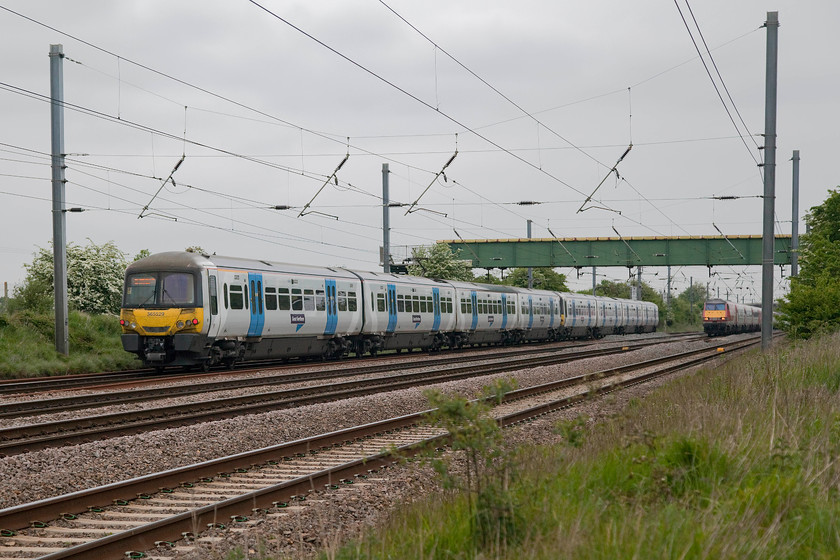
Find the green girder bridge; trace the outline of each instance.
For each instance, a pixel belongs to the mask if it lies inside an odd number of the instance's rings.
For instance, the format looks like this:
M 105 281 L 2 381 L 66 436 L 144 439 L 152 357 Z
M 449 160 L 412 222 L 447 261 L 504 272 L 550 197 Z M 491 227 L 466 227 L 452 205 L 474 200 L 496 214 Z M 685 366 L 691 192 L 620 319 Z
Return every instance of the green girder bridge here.
M 478 240 L 444 240 L 457 255 L 459 259 L 471 261 L 472 268 L 558 267 L 600 267 L 701 266 L 749 266 L 762 264 L 762 235 L 742 235 L 738 236 L 623 237 L 486 239 Z M 778 265 L 789 265 L 791 261 L 791 235 L 776 235 L 773 262 Z

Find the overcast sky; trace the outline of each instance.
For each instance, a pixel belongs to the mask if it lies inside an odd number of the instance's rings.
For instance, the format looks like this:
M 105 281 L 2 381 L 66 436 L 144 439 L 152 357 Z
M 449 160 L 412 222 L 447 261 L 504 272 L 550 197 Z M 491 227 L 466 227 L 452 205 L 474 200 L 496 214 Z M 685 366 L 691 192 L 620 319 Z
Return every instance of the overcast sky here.
M 156 252 L 196 246 L 221 254 L 375 270 L 380 267 L 382 163 L 389 163 L 391 201 L 412 203 L 422 194 L 418 211 L 391 210 L 392 240 L 398 261 L 408 247 L 461 236 L 466 239 L 525 237 L 528 218 L 537 237 L 616 236 L 692 235 L 736 235 L 761 233 L 763 187 L 759 167 L 764 123 L 766 12 L 780 12 L 776 232 L 791 233 L 791 150 L 801 150 L 801 214 L 822 201 L 839 182 L 833 167 L 840 142 L 840 66 L 836 61 L 840 4 L 834 0 L 710 0 L 678 3 L 701 49 L 705 39 L 738 113 L 722 90 L 743 139 L 725 111 L 673 1 L 414 1 L 400 0 L 286 1 L 60 1 L 0 0 L 0 45 L 3 55 L 0 97 L 0 282 L 21 283 L 34 251 L 52 239 L 50 167 L 49 44 L 63 44 L 65 102 L 65 146 L 68 157 L 66 204 L 87 212 L 67 214 L 67 239 L 78 244 L 113 242 L 131 257 L 143 248 Z M 705 268 L 674 270 L 677 291 L 691 278 L 724 290 L 758 288 L 758 266 L 739 279 L 743 269 L 726 267 L 710 278 Z M 598 208 L 576 212 L 632 141 L 632 150 L 596 194 Z M 563 268 L 575 289 L 590 286 L 591 278 Z M 662 289 L 664 270 L 648 268 L 643 279 Z M 627 268 L 598 270 L 610 278 L 626 280 Z M 337 178 L 315 195 L 349 152 Z M 153 197 L 182 156 L 174 180 Z M 432 180 L 457 150 L 458 154 L 437 182 Z M 786 283 L 777 271 L 777 293 Z M 313 197 L 307 216 L 297 216 Z

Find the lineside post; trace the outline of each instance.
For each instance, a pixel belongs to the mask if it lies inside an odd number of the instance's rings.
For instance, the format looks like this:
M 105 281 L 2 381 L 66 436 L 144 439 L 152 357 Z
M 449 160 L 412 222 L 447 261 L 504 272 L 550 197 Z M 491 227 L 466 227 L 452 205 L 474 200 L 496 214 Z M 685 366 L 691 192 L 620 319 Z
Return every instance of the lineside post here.
M 527 272 L 528 284 L 528 288 L 531 289 L 533 288 L 533 268 L 529 266 Z M 532 238 L 532 220 L 528 219 L 527 222 L 527 238 L 530 239 Z
M 777 89 L 778 29 L 779 25 L 778 12 L 767 12 L 767 20 L 764 25 L 767 29 L 766 52 L 766 101 L 765 107 L 764 182 L 763 242 L 762 261 L 762 350 L 769 350 L 772 338 L 773 314 L 774 243 L 775 183 L 776 159 L 776 123 Z
M 799 237 L 799 165 L 800 157 L 799 150 L 793 150 L 793 154 L 792 159 L 793 163 L 792 192 L 792 228 L 791 243 L 790 247 L 791 253 L 790 257 L 791 261 L 791 276 L 794 277 L 798 276 L 798 259 Z
M 55 348 L 58 353 L 69 355 L 69 337 L 66 259 L 66 218 L 64 209 L 65 203 L 64 125 L 63 98 L 63 45 L 54 43 L 50 48 L 51 137 L 53 238 L 54 264 L 55 326 Z
M 383 205 L 383 273 L 390 273 L 390 223 L 389 214 L 390 210 L 389 205 L 389 163 L 382 163 L 382 189 L 383 193 L 382 197 Z

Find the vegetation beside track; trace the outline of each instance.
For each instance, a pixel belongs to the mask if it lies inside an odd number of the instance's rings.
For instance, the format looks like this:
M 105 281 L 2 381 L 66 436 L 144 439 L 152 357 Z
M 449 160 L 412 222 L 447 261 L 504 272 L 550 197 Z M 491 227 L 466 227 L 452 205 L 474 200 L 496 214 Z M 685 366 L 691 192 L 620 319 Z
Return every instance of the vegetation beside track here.
M 115 370 L 135 368 L 141 365 L 134 355 L 123 351 L 120 339 L 120 329 L 117 317 L 108 314 L 94 315 L 73 311 L 69 312 L 70 356 L 63 356 L 55 351 L 54 338 L 54 319 L 52 313 L 29 310 L 18 310 L 7 313 L 0 313 L 0 378 L 13 378 Z
M 647 557 L 716 558 L 797 558 L 834 557 L 840 546 L 840 463 L 840 414 L 836 405 L 840 391 L 840 335 L 836 334 L 761 354 L 757 352 L 669 383 L 640 400 L 633 400 L 619 417 L 593 425 L 581 418 L 556 424 L 565 444 L 517 449 L 512 455 L 512 465 L 491 504 L 505 504 L 506 508 L 482 510 L 468 493 L 452 491 L 434 496 L 397 513 L 389 525 L 324 556 L 331 559 L 380 558 L 643 558 Z M 475 531 L 487 527 L 487 516 L 497 515 L 496 539 Z

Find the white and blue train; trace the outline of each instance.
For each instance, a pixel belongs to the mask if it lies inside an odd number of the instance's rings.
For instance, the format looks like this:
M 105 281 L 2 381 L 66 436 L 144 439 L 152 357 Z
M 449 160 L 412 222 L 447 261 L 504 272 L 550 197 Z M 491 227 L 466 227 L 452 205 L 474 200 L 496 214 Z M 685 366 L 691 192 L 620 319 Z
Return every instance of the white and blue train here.
M 658 308 L 654 303 L 478 283 L 437 280 L 427 278 L 326 267 L 316 267 L 185 252 L 166 252 L 139 259 L 126 269 L 121 319 L 123 349 L 136 354 L 149 367 L 181 366 L 207 368 L 220 363 L 229 366 L 252 359 L 304 357 L 341 358 L 353 352 L 358 356 L 392 350 L 456 348 L 476 344 L 503 344 L 653 332 L 659 321 Z

